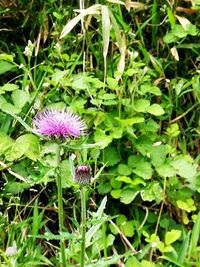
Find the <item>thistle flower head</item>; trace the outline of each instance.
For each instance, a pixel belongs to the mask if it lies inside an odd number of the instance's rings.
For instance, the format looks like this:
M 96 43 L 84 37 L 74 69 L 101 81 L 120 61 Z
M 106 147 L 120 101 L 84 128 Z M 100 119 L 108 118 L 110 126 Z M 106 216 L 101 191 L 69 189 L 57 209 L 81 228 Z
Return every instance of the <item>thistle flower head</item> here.
M 57 109 L 44 109 L 44 110 L 37 114 L 33 120 L 33 124 L 39 134 L 44 135 L 51 137 L 56 137 L 61 139 L 70 138 L 77 138 L 84 134 L 86 129 L 86 125 L 81 119 L 79 116 L 65 109 L 61 111 Z
M 81 165 L 77 167 L 75 171 L 75 175 L 74 180 L 77 184 L 85 185 L 89 183 L 91 179 L 90 170 L 90 166 L 88 165 Z

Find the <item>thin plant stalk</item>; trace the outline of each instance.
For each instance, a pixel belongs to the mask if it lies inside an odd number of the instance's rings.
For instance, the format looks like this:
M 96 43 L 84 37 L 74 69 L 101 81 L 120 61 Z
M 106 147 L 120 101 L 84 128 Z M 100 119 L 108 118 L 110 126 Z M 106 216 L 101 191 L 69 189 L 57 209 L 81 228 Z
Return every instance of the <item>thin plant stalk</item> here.
M 56 149 L 56 154 L 57 178 L 57 185 L 58 203 L 58 215 L 59 225 L 59 229 L 60 235 L 63 231 L 64 219 L 63 213 L 63 209 L 62 192 L 62 188 L 61 177 L 59 168 L 60 164 L 60 144 L 57 144 Z M 61 239 L 60 242 L 61 257 L 62 261 L 62 266 L 65 267 L 66 267 L 65 247 L 64 240 Z
M 81 188 L 81 229 L 82 235 L 81 252 L 81 267 L 84 267 L 85 265 L 85 249 L 86 233 L 86 201 L 85 192 L 85 188 L 83 185 Z

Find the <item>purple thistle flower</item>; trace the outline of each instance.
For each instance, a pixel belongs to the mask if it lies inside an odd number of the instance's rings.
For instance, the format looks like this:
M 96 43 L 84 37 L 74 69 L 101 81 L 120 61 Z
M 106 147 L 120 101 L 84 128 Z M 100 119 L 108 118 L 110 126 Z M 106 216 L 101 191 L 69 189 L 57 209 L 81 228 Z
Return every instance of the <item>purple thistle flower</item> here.
M 89 183 L 91 179 L 90 170 L 90 166 L 88 165 L 81 165 L 77 167 L 75 171 L 75 175 L 74 180 L 77 184 L 85 185 Z
M 81 119 L 79 116 L 65 109 L 61 111 L 57 109 L 44 109 L 44 110 L 38 113 L 33 120 L 33 124 L 39 134 L 48 136 L 53 137 L 57 137 L 61 139 L 66 138 L 77 138 L 84 134 L 86 129 L 86 125 Z

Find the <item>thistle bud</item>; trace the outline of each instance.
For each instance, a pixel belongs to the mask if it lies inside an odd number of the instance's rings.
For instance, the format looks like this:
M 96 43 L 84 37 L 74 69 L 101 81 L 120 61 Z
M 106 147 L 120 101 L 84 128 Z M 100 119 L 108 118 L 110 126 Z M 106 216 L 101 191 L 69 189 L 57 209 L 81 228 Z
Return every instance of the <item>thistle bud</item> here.
M 75 175 L 74 180 L 77 184 L 84 185 L 89 184 L 91 179 L 90 170 L 90 166 L 88 165 L 81 165 L 77 167 L 75 171 Z

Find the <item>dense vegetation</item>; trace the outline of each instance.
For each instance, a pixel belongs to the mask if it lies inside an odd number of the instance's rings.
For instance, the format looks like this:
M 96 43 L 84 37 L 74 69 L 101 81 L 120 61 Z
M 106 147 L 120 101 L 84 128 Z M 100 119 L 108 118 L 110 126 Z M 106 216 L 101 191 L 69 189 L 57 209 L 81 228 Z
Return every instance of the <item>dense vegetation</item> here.
M 165 266 L 193 267 L 200 266 L 200 246 L 199 242 L 200 226 L 200 176 L 198 167 L 200 146 L 200 46 L 199 42 L 200 30 L 200 1 L 158 0 L 136 2 L 115 0 L 89 1 L 24 0 L 14 1 L 1 0 L 0 5 L 1 20 L 0 25 L 0 158 L 0 266 L 80 266 L 80 258 L 82 238 L 80 187 L 73 179 L 74 169 L 80 164 L 89 164 L 92 175 L 91 184 L 85 188 L 87 209 L 86 232 L 85 266 L 97 267 L 104 266 L 148 267 Z M 87 125 L 87 134 L 79 139 L 63 140 L 61 147 L 60 173 L 62 181 L 64 216 L 64 230 L 60 231 L 58 216 L 56 173 L 57 168 L 56 145 L 55 140 L 38 136 L 33 127 L 32 121 L 36 114 L 44 108 L 63 110 L 66 106 L 72 112 L 79 114 Z M 66 265 L 61 264 L 60 245 L 64 239 Z

